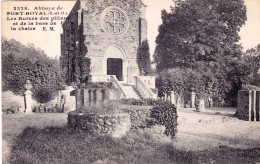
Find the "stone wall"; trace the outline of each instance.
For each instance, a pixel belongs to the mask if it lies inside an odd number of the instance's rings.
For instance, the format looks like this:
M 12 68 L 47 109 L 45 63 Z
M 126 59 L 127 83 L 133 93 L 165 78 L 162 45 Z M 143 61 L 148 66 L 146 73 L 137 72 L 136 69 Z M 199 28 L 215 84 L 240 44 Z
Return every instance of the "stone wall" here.
M 238 100 L 237 111 L 235 115 L 240 119 L 252 121 L 259 121 L 260 109 L 260 91 L 254 91 L 242 90 L 238 92 Z
M 73 129 L 78 131 L 87 133 L 103 135 L 109 135 L 113 137 L 118 138 L 123 136 L 130 130 L 131 124 L 130 118 L 129 114 L 122 113 L 114 114 L 107 114 L 101 115 L 97 114 L 85 113 L 70 112 L 68 115 L 68 127 L 69 129 Z
M 121 48 L 123 56 L 122 58 L 123 62 L 123 77 L 125 82 L 132 83 L 134 82 L 134 76 L 139 75 L 139 71 L 136 58 L 137 58 L 137 50 L 141 42 L 147 38 L 147 21 L 145 18 L 146 7 L 141 0 L 90 0 L 86 0 L 84 1 L 77 1 L 63 25 L 63 34 L 61 34 L 61 67 L 65 75 L 67 84 L 70 85 L 71 82 L 75 81 L 73 63 L 73 58 L 77 51 L 83 56 L 91 60 L 88 67 L 90 76 L 99 76 L 107 74 L 107 59 L 105 56 L 107 50 L 113 45 Z M 101 23 L 102 12 L 106 10 L 108 7 L 117 8 L 124 12 L 128 19 L 128 30 L 123 33 L 117 34 L 112 34 L 105 31 Z M 82 50 L 87 48 L 87 51 Z

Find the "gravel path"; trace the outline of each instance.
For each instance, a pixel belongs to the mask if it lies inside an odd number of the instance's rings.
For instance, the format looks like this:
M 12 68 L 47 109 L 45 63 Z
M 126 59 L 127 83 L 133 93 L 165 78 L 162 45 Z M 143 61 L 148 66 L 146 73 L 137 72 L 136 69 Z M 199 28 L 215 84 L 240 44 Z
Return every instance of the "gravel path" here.
M 177 136 L 173 143 L 174 146 L 180 149 L 185 150 L 202 150 L 214 148 L 221 146 L 226 146 L 238 148 L 252 148 L 260 146 L 260 122 L 252 122 L 240 120 L 235 117 L 234 116 L 236 108 L 211 108 L 204 112 L 197 112 L 193 109 L 186 108 L 178 110 L 179 117 L 177 122 L 179 123 Z
M 193 109 L 189 108 L 178 109 L 179 118 L 178 119 L 178 132 L 175 139 L 173 141 L 164 135 L 158 133 L 155 137 L 161 142 L 171 142 L 177 148 L 183 150 L 198 150 L 213 149 L 221 146 L 225 146 L 239 148 L 251 148 L 260 147 L 260 122 L 251 122 L 239 120 L 234 116 L 236 108 L 210 108 L 205 112 L 197 112 Z M 67 122 L 67 113 L 59 114 L 50 114 L 39 114 L 27 115 L 23 114 L 9 115 L 3 115 L 3 138 L 2 143 L 3 153 L 3 163 L 6 163 L 10 150 L 12 144 L 15 139 L 23 130 L 27 126 L 35 126 L 41 128 L 48 126 L 64 126 Z M 150 129 L 145 130 L 149 133 Z

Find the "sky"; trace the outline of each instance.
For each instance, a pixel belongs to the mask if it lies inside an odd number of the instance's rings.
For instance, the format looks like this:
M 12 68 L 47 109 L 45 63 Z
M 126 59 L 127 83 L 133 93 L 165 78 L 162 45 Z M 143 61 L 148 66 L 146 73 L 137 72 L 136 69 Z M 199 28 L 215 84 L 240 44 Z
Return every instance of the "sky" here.
M 64 11 L 63 15 L 59 15 L 62 17 L 66 17 L 66 16 L 74 5 L 75 1 L 34 1 L 32 4 L 32 1 L 10 1 L 6 2 L 2 2 L 2 23 L 2 35 L 8 39 L 14 38 L 19 41 L 23 44 L 32 43 L 37 47 L 43 49 L 46 54 L 51 57 L 60 57 L 60 35 L 62 32 L 61 21 L 52 21 L 57 23 L 54 25 L 55 31 L 43 31 L 43 25 L 37 26 L 37 29 L 34 31 L 27 31 L 11 30 L 11 27 L 20 27 L 22 26 L 12 24 L 16 22 L 16 20 L 11 20 L 10 19 L 15 18 L 19 19 L 19 15 L 13 15 L 20 11 L 29 12 L 35 12 L 34 15 L 39 20 L 41 16 L 36 15 L 36 12 L 42 12 L 34 7 L 51 7 L 47 12 L 51 11 L 54 12 L 59 12 Z M 260 0 L 244 0 L 247 8 L 247 20 L 245 25 L 241 29 L 239 33 L 241 37 L 241 41 L 240 42 L 244 48 L 244 52 L 248 49 L 256 47 L 256 45 L 260 43 Z M 156 37 L 158 34 L 158 27 L 161 23 L 161 10 L 163 9 L 170 10 L 170 6 L 174 4 L 172 0 L 142 0 L 147 6 L 146 14 L 146 18 L 148 22 L 148 33 L 147 35 L 150 47 L 150 52 L 152 57 L 156 45 L 155 42 Z M 18 10 L 18 7 L 27 7 L 26 11 L 22 10 Z M 22 27 L 34 27 L 27 24 Z M 58 6 L 62 7 L 62 10 L 57 10 Z M 49 19 L 48 23 L 52 22 Z M 43 21 L 36 21 L 39 22 L 45 22 Z M 53 14 L 52 17 L 56 17 Z M 6 20 L 8 16 L 9 20 Z M 54 7 L 54 10 L 51 9 Z M 51 25 L 48 25 L 47 30 L 49 26 Z

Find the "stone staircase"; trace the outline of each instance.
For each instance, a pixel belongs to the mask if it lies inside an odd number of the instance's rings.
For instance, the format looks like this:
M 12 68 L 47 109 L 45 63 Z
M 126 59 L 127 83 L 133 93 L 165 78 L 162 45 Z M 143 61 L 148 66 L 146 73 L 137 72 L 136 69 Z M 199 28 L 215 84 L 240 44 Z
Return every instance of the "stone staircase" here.
M 141 99 L 141 96 L 140 95 L 135 88 L 134 85 L 130 85 L 122 83 L 121 82 L 122 86 L 122 87 L 126 95 L 126 98 Z

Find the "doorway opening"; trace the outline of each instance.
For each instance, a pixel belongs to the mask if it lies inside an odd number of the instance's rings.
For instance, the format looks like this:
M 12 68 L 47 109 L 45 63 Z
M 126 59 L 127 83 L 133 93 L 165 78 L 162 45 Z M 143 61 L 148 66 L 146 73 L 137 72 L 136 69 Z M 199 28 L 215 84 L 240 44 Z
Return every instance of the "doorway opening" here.
M 123 81 L 122 70 L 123 70 L 122 63 L 122 59 L 116 58 L 108 58 L 107 61 L 107 75 L 115 75 L 119 81 Z

